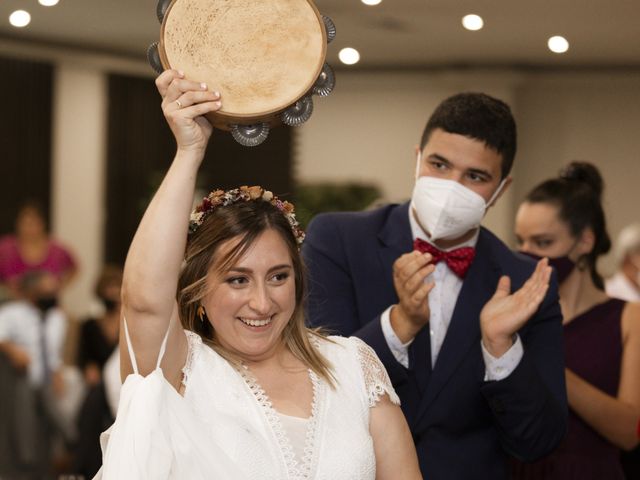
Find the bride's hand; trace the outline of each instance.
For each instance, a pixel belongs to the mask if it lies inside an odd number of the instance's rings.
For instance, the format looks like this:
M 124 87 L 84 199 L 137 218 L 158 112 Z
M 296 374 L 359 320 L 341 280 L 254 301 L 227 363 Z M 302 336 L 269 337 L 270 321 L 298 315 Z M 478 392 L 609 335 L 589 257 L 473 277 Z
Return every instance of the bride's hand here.
M 212 131 L 212 126 L 203 115 L 221 109 L 220 94 L 209 90 L 206 84 L 187 80 L 182 73 L 175 70 L 166 70 L 156 78 L 156 85 L 162 98 L 162 110 L 177 143 L 178 151 L 204 151 Z
M 510 294 L 510 279 L 506 275 L 500 278 L 495 294 L 483 308 L 480 315 L 480 320 L 482 336 L 482 341 L 486 349 L 495 357 L 499 357 L 511 347 L 513 335 L 523 326 L 536 311 L 544 298 L 547 291 L 552 270 L 546 258 L 539 261 L 534 272 L 519 290 Z

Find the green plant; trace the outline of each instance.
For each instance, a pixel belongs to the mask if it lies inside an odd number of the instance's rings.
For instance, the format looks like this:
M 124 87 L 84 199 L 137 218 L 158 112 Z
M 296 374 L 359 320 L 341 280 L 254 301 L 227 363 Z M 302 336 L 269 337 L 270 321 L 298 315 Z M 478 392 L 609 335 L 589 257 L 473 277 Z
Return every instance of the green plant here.
M 310 220 L 318 213 L 334 211 L 358 211 L 368 207 L 381 196 L 381 191 L 377 185 L 352 182 L 343 183 L 335 182 L 311 182 L 298 184 L 294 198 L 296 216 L 302 227 L 306 228 Z

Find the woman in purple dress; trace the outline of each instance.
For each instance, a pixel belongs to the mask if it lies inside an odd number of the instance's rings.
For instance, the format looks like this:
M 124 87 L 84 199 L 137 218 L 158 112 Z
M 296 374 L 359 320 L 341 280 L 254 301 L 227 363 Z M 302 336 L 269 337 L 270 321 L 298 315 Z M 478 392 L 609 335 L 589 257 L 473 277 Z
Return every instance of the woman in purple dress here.
M 636 424 L 640 409 L 640 305 L 610 298 L 605 295 L 603 280 L 596 268 L 598 258 L 610 249 L 611 243 L 607 233 L 601 198 L 603 183 L 598 170 L 590 163 L 573 162 L 558 177 L 545 181 L 531 191 L 518 210 L 515 231 L 520 250 L 532 256 L 547 256 L 556 270 L 563 316 L 567 390 L 570 411 L 567 435 L 556 451 L 549 456 L 531 464 L 513 462 L 513 479 L 613 480 L 625 478 L 619 459 L 621 449 L 628 450 L 637 446 Z

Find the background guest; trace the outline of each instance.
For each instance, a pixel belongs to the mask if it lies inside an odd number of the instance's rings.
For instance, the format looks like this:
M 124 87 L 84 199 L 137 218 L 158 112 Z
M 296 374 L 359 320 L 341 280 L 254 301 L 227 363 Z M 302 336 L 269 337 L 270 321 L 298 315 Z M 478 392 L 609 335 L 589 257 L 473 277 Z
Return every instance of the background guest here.
M 74 276 L 77 270 L 77 263 L 70 251 L 59 242 L 51 238 L 47 229 L 45 216 L 41 207 L 36 202 L 25 202 L 18 212 L 15 224 L 15 234 L 3 236 L 0 240 L 0 283 L 4 284 L 14 296 L 17 292 L 16 288 L 19 278 L 27 272 L 36 270 L 48 272 L 57 278 L 60 286 L 64 287 Z
M 88 318 L 82 324 L 80 336 L 78 355 L 78 365 L 82 369 L 86 383 L 90 386 L 98 384 L 101 379 L 101 372 L 105 363 L 112 353 L 118 342 L 120 307 L 120 291 L 122 280 L 122 270 L 120 266 L 108 265 L 102 270 L 95 287 L 95 293 L 101 302 L 105 312 L 96 318 Z
M 617 239 L 614 249 L 618 270 L 612 277 L 606 280 L 605 284 L 607 295 L 629 301 L 640 301 L 640 223 L 636 223 L 627 226 L 621 231 Z
M 55 399 L 64 394 L 64 382 L 62 374 L 62 349 L 65 336 L 67 320 L 63 313 L 56 305 L 59 282 L 51 273 L 34 270 L 23 275 L 17 285 L 22 299 L 8 302 L 0 308 L 0 349 L 5 359 L 2 392 L 0 399 L 1 434 L 4 439 L 9 439 L 0 450 L 0 475 L 23 475 L 18 478 L 36 479 L 41 480 L 49 470 L 51 458 L 51 443 L 55 433 L 64 429 Z
M 640 302 L 640 223 L 634 223 L 623 228 L 617 238 L 614 248 L 614 254 L 618 269 L 616 273 L 605 281 L 605 288 L 608 296 L 629 301 Z M 636 447 L 632 452 L 622 452 L 621 460 L 626 476 L 630 479 L 640 478 L 640 447 Z
M 103 379 L 103 368 L 114 352 L 118 342 L 120 314 L 120 292 L 122 281 L 122 267 L 109 265 L 103 269 L 96 283 L 95 293 L 104 306 L 104 314 L 96 318 L 87 319 L 82 325 L 79 348 L 78 363 L 83 372 L 87 388 L 87 393 L 78 417 L 78 439 L 74 456 L 73 472 L 91 478 L 96 474 L 102 463 L 102 456 L 99 441 L 99 435 L 113 423 L 114 415 L 110 409 Z
M 549 456 L 533 464 L 514 463 L 514 478 L 555 480 L 624 479 L 624 474 L 619 460 L 620 449 L 631 449 L 639 443 L 635 430 L 640 407 L 640 305 L 608 297 L 604 291 L 604 283 L 596 267 L 598 258 L 608 252 L 611 246 L 601 201 L 603 182 L 597 169 L 589 163 L 573 162 L 561 173 L 560 177 L 545 181 L 532 190 L 518 210 L 515 230 L 520 250 L 532 256 L 546 256 L 557 270 L 561 308 L 563 313 L 567 390 L 570 412 L 568 433 L 558 449 Z

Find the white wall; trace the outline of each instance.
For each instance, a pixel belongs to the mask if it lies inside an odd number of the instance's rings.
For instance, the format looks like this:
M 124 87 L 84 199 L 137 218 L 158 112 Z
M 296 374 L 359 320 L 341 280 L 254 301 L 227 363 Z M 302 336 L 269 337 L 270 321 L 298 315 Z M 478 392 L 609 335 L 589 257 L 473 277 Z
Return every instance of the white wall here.
M 419 142 L 423 127 L 430 113 L 443 98 L 463 90 L 482 90 L 510 101 L 512 92 L 518 81 L 518 76 L 475 73 L 467 76 L 443 73 L 358 73 L 338 72 L 336 89 L 328 98 L 315 98 L 315 109 L 311 120 L 300 129 L 298 179 L 303 180 L 315 179 L 336 180 L 347 178 L 379 182 L 388 199 L 405 199 L 411 190 L 415 166 L 415 147 Z
M 316 99 L 314 113 L 310 121 L 300 129 L 297 178 L 302 181 L 319 180 L 346 180 L 377 183 L 381 188 L 386 200 L 401 202 L 412 194 L 416 158 L 414 149 L 419 143 L 423 128 L 431 112 L 443 98 L 462 91 L 484 91 L 513 104 L 513 95 L 521 81 L 521 76 L 512 72 L 487 72 L 477 71 L 463 74 L 452 72 L 382 72 L 356 73 L 341 70 L 337 75 L 337 87 L 330 97 Z M 502 219 L 512 217 L 511 192 L 507 192 L 487 216 L 486 224 L 501 236 L 508 236 L 510 228 Z
M 106 116 L 107 98 L 105 77 L 98 71 L 78 65 L 62 64 L 55 71 L 53 118 L 53 187 L 52 234 L 70 244 L 80 263 L 79 276 L 65 292 L 64 302 L 77 314 L 84 314 L 87 299 L 91 298 L 93 282 L 99 273 L 103 251 L 105 154 Z

